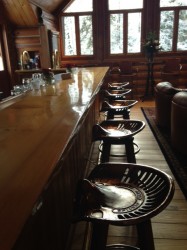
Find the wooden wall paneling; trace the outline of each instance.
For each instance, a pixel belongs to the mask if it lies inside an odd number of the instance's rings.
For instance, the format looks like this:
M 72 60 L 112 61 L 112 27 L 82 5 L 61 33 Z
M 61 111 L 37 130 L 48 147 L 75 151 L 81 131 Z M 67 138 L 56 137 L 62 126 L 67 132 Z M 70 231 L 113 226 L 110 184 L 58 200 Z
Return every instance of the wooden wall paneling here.
M 40 55 L 41 59 L 40 58 L 41 62 L 41 66 L 44 68 L 47 68 L 52 67 L 51 62 L 51 56 L 53 55 L 50 55 L 49 45 L 48 32 L 46 27 L 45 26 L 41 26 L 40 28 L 41 44 L 41 57 Z
M 47 68 L 51 67 L 51 57 L 49 47 L 49 43 L 48 32 L 45 26 L 41 25 L 42 26 L 28 27 L 20 27 L 16 29 L 14 34 L 15 36 L 15 44 L 17 49 L 18 59 L 17 58 L 18 62 L 23 51 L 34 52 L 39 53 L 41 66 L 43 68 Z
M 26 26 L 33 25 L 37 25 L 38 23 L 37 17 L 35 15 L 33 10 L 31 6 L 27 0 L 13 1 L 15 0 L 3 0 L 3 4 L 5 8 L 7 15 L 9 19 L 14 25 L 21 26 L 25 25 Z

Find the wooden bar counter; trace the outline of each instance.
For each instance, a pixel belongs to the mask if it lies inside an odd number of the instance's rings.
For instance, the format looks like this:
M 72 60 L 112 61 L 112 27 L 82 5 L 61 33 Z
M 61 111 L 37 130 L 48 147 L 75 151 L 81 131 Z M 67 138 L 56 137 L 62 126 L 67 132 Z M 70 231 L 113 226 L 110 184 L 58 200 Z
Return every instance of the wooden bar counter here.
M 29 92 L 4 103 L 0 103 L 0 214 L 0 249 L 5 250 L 15 249 L 24 250 L 50 249 L 52 250 L 61 249 L 66 249 L 67 239 L 72 217 L 72 206 L 77 182 L 83 177 L 86 166 L 86 158 L 89 152 L 91 143 L 91 132 L 92 126 L 96 120 L 98 115 L 97 104 L 98 106 L 98 93 L 102 84 L 102 81 L 108 69 L 107 67 L 91 67 L 89 68 L 73 69 L 72 79 L 64 80 L 58 80 L 56 84 L 45 87 L 41 87 L 40 90 L 33 90 Z

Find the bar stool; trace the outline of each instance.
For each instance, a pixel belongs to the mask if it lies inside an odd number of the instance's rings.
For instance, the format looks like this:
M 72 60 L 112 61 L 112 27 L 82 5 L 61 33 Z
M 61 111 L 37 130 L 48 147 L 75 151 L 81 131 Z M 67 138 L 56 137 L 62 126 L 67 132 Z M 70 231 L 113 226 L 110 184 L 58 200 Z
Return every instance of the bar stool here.
M 96 166 L 91 172 L 87 179 L 85 179 L 81 182 L 78 190 L 78 194 L 76 202 L 76 210 L 79 220 L 91 222 L 92 228 L 91 245 L 89 250 L 120 249 L 126 249 L 155 250 L 154 243 L 151 221 L 151 218 L 155 216 L 165 209 L 172 199 L 175 189 L 173 180 L 169 175 L 162 171 L 150 166 L 125 163 L 103 163 Z M 106 247 L 109 225 L 124 226 L 128 226 L 132 225 L 136 226 L 138 238 L 138 248 L 118 244 Z
M 114 119 L 115 116 L 122 116 L 124 120 L 125 119 L 130 119 L 130 108 L 134 106 L 138 101 L 136 100 L 115 100 L 108 102 L 109 101 L 104 101 L 102 104 L 102 106 L 100 112 L 104 112 L 105 114 L 106 119 Z
M 135 153 L 139 153 L 140 149 L 137 144 L 133 142 L 134 140 L 134 135 L 140 132 L 145 126 L 145 122 L 137 120 L 104 120 L 106 121 L 102 121 L 100 124 L 96 124 L 93 126 L 92 135 L 92 140 L 95 141 L 101 141 L 100 146 L 99 144 L 99 149 L 101 153 L 101 162 L 109 162 L 110 155 L 111 156 L 117 157 L 126 156 L 127 158 L 127 162 L 136 163 Z M 111 152 L 111 146 L 113 145 L 123 145 L 125 146 L 125 150 L 124 154 L 115 154 L 113 155 L 109 152 Z M 135 149 L 136 146 L 136 151 Z

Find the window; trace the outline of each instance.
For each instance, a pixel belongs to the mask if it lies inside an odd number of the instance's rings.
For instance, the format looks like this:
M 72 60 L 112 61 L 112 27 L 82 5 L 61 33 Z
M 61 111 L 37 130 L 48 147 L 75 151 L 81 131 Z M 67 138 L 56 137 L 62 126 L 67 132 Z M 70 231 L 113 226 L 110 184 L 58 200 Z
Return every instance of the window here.
M 129 1 L 119 0 L 108 0 L 109 15 L 110 31 L 110 54 L 118 54 L 135 53 L 139 53 L 141 50 L 141 29 L 143 5 L 143 0 L 133 0 Z
M 133 0 L 129 1 L 119 0 L 109 0 L 108 2 L 109 10 L 119 10 L 130 9 L 134 9 L 143 8 L 143 1 L 141 0 Z
M 186 24 L 187 20 L 187 0 L 160 0 L 160 42 L 162 46 L 162 50 L 167 52 L 172 51 L 182 51 L 187 50 L 187 46 L 186 42 L 187 36 L 187 28 Z
M 92 0 L 75 0 L 72 4 L 68 6 L 68 7 L 62 14 L 62 19 L 61 17 L 62 22 L 63 42 L 63 52 L 64 56 L 90 56 L 94 54 L 93 41 L 93 5 Z

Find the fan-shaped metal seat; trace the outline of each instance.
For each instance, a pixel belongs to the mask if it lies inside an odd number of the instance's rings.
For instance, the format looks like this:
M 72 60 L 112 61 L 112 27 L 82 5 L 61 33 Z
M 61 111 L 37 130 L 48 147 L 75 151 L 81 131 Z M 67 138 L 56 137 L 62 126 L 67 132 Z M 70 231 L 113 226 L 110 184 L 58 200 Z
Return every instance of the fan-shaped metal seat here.
M 98 141 L 98 140 L 102 141 L 102 142 L 99 147 L 101 152 L 101 162 L 108 162 L 109 160 L 110 155 L 111 145 L 125 145 L 125 154 L 127 158 L 127 161 L 130 162 L 134 163 L 136 162 L 135 155 L 140 150 L 137 144 L 133 143 L 134 137 L 134 135 L 140 132 L 145 126 L 145 122 L 137 120 L 106 120 L 98 124 L 94 125 L 93 127 L 92 136 L 92 140 L 94 141 Z M 123 156 L 125 155 L 116 154 L 114 155 L 111 156 Z M 134 145 L 137 147 L 136 152 L 134 149 Z
M 82 187 L 82 195 L 79 206 L 80 217 L 87 221 L 91 221 L 93 226 L 92 250 L 101 250 L 105 249 L 108 229 L 109 224 L 120 226 L 136 225 L 139 239 L 139 245 L 141 250 L 154 250 L 154 244 L 151 223 L 151 218 L 164 210 L 172 199 L 174 192 L 174 184 L 173 180 L 169 175 L 162 171 L 150 166 L 125 163 L 102 163 L 95 167 L 87 179 L 83 180 L 81 187 Z M 126 249 L 124 248 L 108 248 L 111 249 Z
M 118 90 L 126 88 L 129 84 L 129 82 L 120 82 L 122 83 L 118 82 L 109 82 L 108 85 L 108 89 L 113 90 Z
M 114 116 L 119 116 L 119 115 L 123 117 L 123 119 L 129 119 L 130 117 L 130 108 L 134 106 L 138 101 L 134 100 L 115 100 L 108 102 L 109 101 L 104 101 L 102 104 L 102 106 L 100 112 L 106 112 L 106 119 L 114 119 Z
M 105 248 L 108 250 L 138 250 L 140 249 L 132 246 L 126 245 L 125 246 L 121 244 L 116 244 L 114 245 L 109 245 Z
M 109 90 L 104 90 L 105 98 L 109 99 L 110 100 L 115 100 L 120 99 L 118 100 L 124 99 L 127 97 L 125 96 L 131 92 L 131 89 L 123 89 L 121 90 L 113 90 L 107 91 Z

